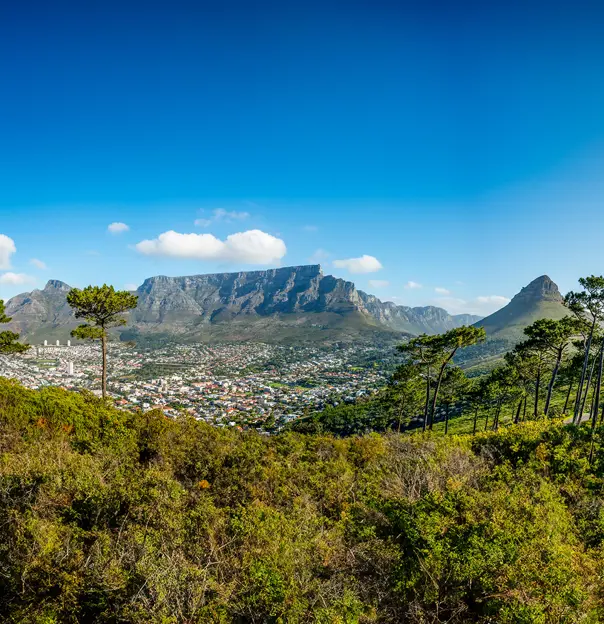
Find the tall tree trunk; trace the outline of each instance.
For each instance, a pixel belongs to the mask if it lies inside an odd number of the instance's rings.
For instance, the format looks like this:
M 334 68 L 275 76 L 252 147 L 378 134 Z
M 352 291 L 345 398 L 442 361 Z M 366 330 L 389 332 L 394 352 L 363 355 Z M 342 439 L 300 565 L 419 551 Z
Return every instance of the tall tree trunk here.
M 102 344 L 102 396 L 104 400 L 106 397 L 107 375 L 107 340 L 106 333 L 103 327 L 103 332 L 101 340 Z
M 560 366 L 563 354 L 563 350 L 558 348 L 558 351 L 555 365 L 550 382 L 548 386 L 547 396 L 544 411 L 546 418 L 548 415 L 553 389 Z
M 436 408 L 438 396 L 443 376 L 446 368 L 449 363 L 456 353 L 457 349 L 455 349 L 446 359 L 440 367 L 435 388 L 432 399 L 432 405 L 430 414 L 429 425 L 429 429 L 432 430 L 435 417 Z
M 430 403 L 430 389 L 431 373 L 431 369 L 428 365 L 427 371 L 426 390 L 426 394 L 424 410 L 423 431 L 425 432 L 427 427 L 429 407 Z
M 585 406 L 589 392 L 590 387 L 592 383 L 593 374 L 595 370 L 596 365 L 599 356 L 599 352 L 597 352 L 591 365 L 589 374 L 587 378 L 586 387 L 582 399 L 580 411 L 580 416 L 582 417 L 585 411 Z M 593 401 L 593 394 L 592 399 Z M 591 408 L 590 413 L 591 415 Z
M 474 416 L 473 429 L 472 435 L 474 435 L 476 434 L 477 424 L 479 413 L 479 407 L 476 407 Z
M 526 419 L 527 403 L 528 399 L 528 395 L 525 394 L 524 400 L 523 411 L 522 421 L 523 423 Z
M 519 402 L 514 420 L 514 424 L 518 424 L 519 423 L 521 411 L 524 400 L 522 399 L 521 398 Z
M 488 429 L 489 413 L 489 409 L 486 410 L 485 423 L 485 427 L 484 431 L 487 431 Z
M 595 386 L 592 392 L 592 397 L 591 399 L 589 411 L 590 417 L 591 418 L 594 411 L 595 399 L 595 395 L 596 393 Z
M 597 421 L 600 403 L 600 393 L 602 378 L 602 372 L 604 361 L 604 348 L 600 349 L 598 365 L 598 372 L 595 390 L 594 399 L 594 405 L 592 417 L 592 430 L 595 428 Z M 603 348 L 604 346 L 604 340 L 603 342 Z
M 538 408 L 539 396 L 541 376 L 541 362 L 538 368 L 536 381 L 535 388 L 534 411 L 534 418 L 537 419 L 538 417 Z
M 401 429 L 402 418 L 404 413 L 404 402 L 399 406 L 398 423 L 397 432 L 400 433 Z
M 581 400 L 586 373 L 589 361 L 589 355 L 594 331 L 596 326 L 597 318 L 594 317 L 588 338 L 585 348 L 585 352 L 581 375 L 574 409 L 573 424 L 577 424 L 580 419 Z
M 502 399 L 500 399 L 497 408 L 494 420 L 493 429 L 495 431 L 497 431 L 499 426 L 499 420 L 502 407 Z
M 448 403 L 446 404 L 445 415 L 445 435 L 449 434 L 448 433 L 449 417 L 450 404 Z
M 567 412 L 569 402 L 572 391 L 573 386 L 573 382 L 572 378 L 569 384 L 569 385 L 563 410 L 563 413 L 566 414 Z

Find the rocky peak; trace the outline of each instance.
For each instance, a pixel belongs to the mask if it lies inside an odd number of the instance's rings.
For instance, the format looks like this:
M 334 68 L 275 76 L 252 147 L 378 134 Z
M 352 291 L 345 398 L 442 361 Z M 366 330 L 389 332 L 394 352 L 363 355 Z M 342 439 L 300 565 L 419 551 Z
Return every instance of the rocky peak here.
M 563 298 L 557 286 L 547 275 L 543 275 L 534 280 L 526 286 L 522 288 L 520 292 L 514 297 L 512 301 L 521 302 L 547 301 L 562 302 Z
M 44 292 L 53 292 L 55 291 L 68 292 L 72 289 L 69 285 L 59 280 L 49 280 L 44 288 Z

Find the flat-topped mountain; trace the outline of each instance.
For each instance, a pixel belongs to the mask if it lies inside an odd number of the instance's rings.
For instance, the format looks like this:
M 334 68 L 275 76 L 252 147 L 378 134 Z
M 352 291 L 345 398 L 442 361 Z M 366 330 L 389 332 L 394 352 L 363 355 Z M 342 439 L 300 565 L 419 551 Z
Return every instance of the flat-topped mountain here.
M 469 315 L 450 315 L 444 309 L 430 306 L 413 308 L 380 301 L 377 297 L 358 290 L 352 282 L 324 274 L 319 265 L 305 265 L 266 270 L 176 277 L 158 276 L 149 278 L 135 291 L 139 298 L 137 308 L 131 312 L 125 336 L 171 335 L 185 339 L 252 339 L 277 341 L 290 338 L 335 338 L 367 331 L 393 333 L 439 333 L 480 319 Z M 12 325 L 28 339 L 41 338 L 44 332 L 55 335 L 63 329 L 70 329 L 77 323 L 64 299 L 70 287 L 62 282 L 50 280 L 44 289 L 16 296 L 7 303 L 7 311 L 13 318 Z

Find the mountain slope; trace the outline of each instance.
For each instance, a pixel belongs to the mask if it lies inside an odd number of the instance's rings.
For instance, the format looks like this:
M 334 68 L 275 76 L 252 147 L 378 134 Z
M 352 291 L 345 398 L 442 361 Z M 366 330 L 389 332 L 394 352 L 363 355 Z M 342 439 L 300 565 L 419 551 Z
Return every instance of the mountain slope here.
M 18 295 L 10 299 L 6 305 L 6 314 L 13 319 L 6 327 L 11 330 L 16 331 L 33 343 L 45 340 L 64 339 L 69 338 L 69 333 L 78 323 L 73 314 L 72 310 L 65 299 L 67 294 L 72 288 L 60 280 L 49 280 L 43 290 L 36 289 L 31 292 Z
M 465 349 L 457 359 L 457 363 L 467 368 L 474 367 L 478 370 L 485 370 L 499 364 L 503 354 L 511 349 L 518 343 L 525 339 L 524 329 L 535 321 L 542 318 L 560 319 L 569 314 L 568 310 L 563 304 L 563 298 L 559 291 L 558 287 L 548 276 L 544 275 L 534 280 L 513 297 L 509 304 L 487 317 L 477 322 L 474 326 L 483 327 L 487 332 L 487 342 Z
M 558 287 L 548 276 L 544 275 L 537 278 L 519 292 L 506 306 L 474 324 L 478 327 L 484 327 L 489 338 L 495 338 L 504 340 L 517 341 L 523 338 L 523 329 L 540 318 L 546 318 L 559 319 L 569 314 L 568 310 L 563 304 L 563 298 L 559 291 Z
M 149 278 L 137 289 L 138 307 L 129 314 L 129 326 L 123 337 L 136 338 L 156 336 L 160 338 L 174 337 L 185 340 L 230 340 L 249 339 L 274 341 L 291 340 L 316 340 L 353 338 L 361 334 L 377 334 L 393 337 L 402 334 L 439 333 L 479 319 L 468 315 L 450 315 L 443 309 L 431 306 L 411 308 L 381 301 L 374 296 L 358 290 L 352 282 L 323 274 L 320 265 L 307 265 L 257 271 L 174 277 L 158 276 Z M 70 286 L 52 279 L 44 289 L 19 295 L 8 302 L 7 308 L 13 319 L 12 326 L 30 340 L 65 338 L 76 322 L 64 298 Z

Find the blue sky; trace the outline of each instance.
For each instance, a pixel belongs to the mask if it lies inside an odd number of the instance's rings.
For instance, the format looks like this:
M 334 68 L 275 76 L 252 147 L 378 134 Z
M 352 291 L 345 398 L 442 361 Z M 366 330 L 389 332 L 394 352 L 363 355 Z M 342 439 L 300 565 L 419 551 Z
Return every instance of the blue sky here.
M 55 278 L 77 285 L 107 282 L 121 288 L 157 274 L 177 275 L 260 268 L 320 261 L 326 272 L 354 280 L 360 288 L 405 305 L 439 304 L 453 312 L 489 313 L 534 278 L 546 272 L 565 290 L 575 287 L 578 276 L 603 273 L 604 181 L 604 6 L 597 2 L 440 2 L 348 1 L 264 2 L 64 3 L 4 2 L 0 9 L 0 297 L 6 298 Z M 109 232 L 111 223 L 124 223 L 128 230 Z

